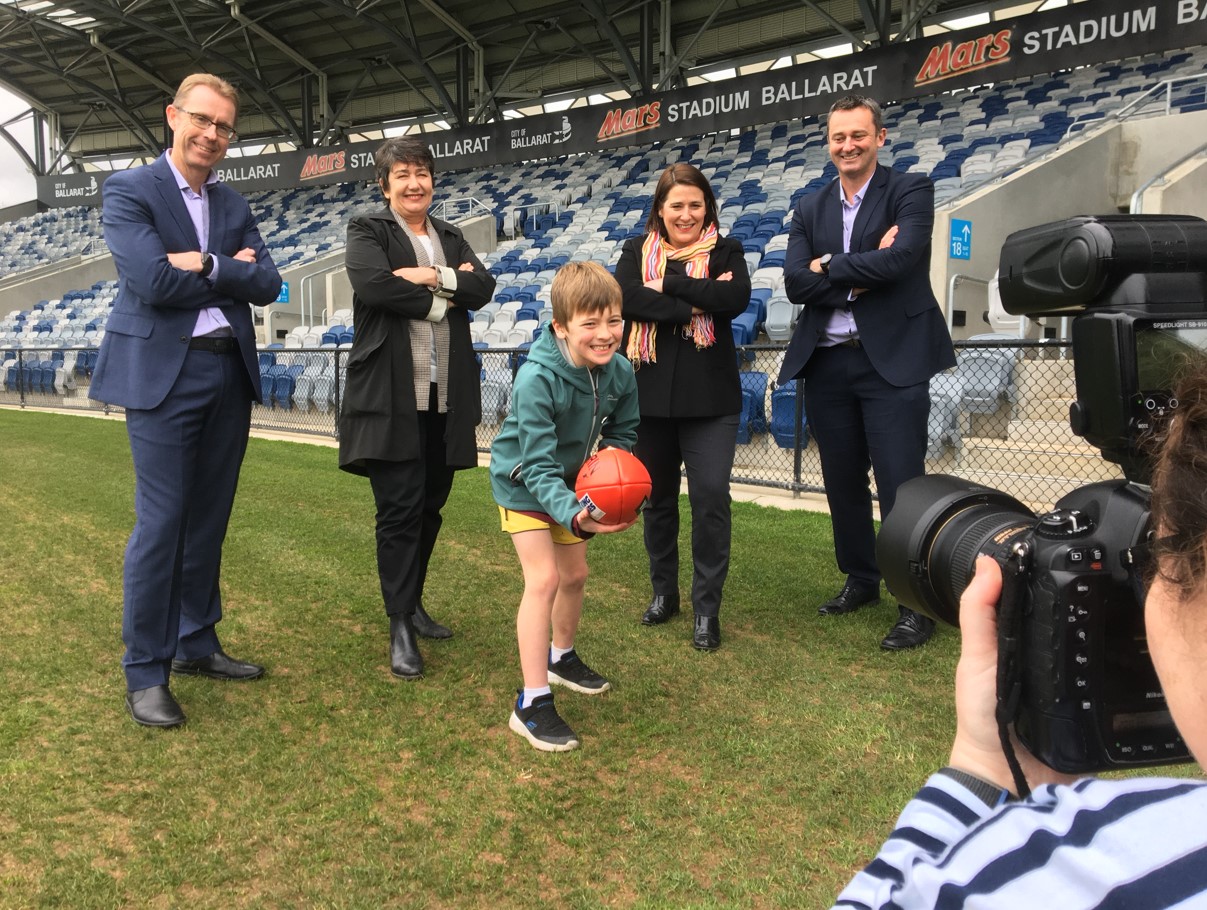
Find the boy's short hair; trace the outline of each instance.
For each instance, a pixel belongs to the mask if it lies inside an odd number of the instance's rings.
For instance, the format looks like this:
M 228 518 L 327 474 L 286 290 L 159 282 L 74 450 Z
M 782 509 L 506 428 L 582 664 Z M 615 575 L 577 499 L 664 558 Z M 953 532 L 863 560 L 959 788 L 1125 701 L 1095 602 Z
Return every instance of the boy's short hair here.
M 571 261 L 560 267 L 551 285 L 552 318 L 561 326 L 567 325 L 570 320 L 580 313 L 598 313 L 622 306 L 622 293 L 619 285 L 605 267 L 595 261 Z

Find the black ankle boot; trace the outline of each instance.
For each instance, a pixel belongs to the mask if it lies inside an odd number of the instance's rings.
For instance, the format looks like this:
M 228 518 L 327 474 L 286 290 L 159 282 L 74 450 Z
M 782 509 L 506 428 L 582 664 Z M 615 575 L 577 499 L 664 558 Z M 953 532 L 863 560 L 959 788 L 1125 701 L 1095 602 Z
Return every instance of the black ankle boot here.
M 391 671 L 394 676 L 410 680 L 422 678 L 424 672 L 423 661 L 416 639 L 416 631 L 410 615 L 398 614 L 390 616 L 390 643 Z
M 654 595 L 649 606 L 642 617 L 642 623 L 648 625 L 662 624 L 680 613 L 679 595 L 676 593 L 668 595 Z
M 416 633 L 421 637 L 432 639 L 447 639 L 452 637 L 453 633 L 450 629 L 431 618 L 422 605 L 418 605 L 412 619 L 413 625 Z
M 697 650 L 710 651 L 718 649 L 721 641 L 719 621 L 718 617 L 695 614 L 694 619 L 694 628 L 692 644 Z

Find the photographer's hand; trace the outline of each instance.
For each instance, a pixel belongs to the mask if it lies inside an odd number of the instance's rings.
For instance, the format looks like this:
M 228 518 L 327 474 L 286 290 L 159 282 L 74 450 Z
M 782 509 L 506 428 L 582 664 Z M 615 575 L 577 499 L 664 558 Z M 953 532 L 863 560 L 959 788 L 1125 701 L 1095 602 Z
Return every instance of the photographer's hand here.
M 1002 749 L 995 715 L 997 658 L 997 604 L 1002 588 L 1001 568 L 992 557 L 979 556 L 974 577 L 961 598 L 960 621 L 962 640 L 955 685 L 957 728 L 950 759 L 951 766 L 992 783 L 999 788 L 1015 791 L 1014 781 Z M 1066 783 L 1076 779 L 1058 772 L 1039 762 L 1014 738 L 1014 750 L 1029 784 L 1033 787 L 1046 783 Z

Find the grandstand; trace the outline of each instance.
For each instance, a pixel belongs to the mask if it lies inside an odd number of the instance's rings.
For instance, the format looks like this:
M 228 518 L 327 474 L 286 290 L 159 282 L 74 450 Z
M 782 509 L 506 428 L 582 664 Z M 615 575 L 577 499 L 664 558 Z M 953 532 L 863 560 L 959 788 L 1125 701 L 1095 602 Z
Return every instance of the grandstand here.
M 1127 211 L 1148 190 L 1145 211 L 1201 213 L 1202 157 L 1187 159 L 1185 144 L 1158 141 L 1170 135 L 1207 137 L 1207 50 L 1192 47 L 886 103 L 883 164 L 929 175 L 937 188 L 932 280 L 956 341 L 1001 345 L 1005 337 L 1017 340 L 1011 352 L 966 352 L 953 375 L 937 377 L 932 392 L 931 453 L 935 467 L 1011 488 L 1034 503 L 1047 501 L 1078 478 L 1111 476 L 1111 469 L 1068 431 L 1063 418 L 1072 389 L 1068 358 L 1052 348 L 1068 341 L 1061 327 L 1005 317 L 989 292 L 1001 240 L 1013 229 L 1086 211 Z M 792 431 L 783 396 L 774 399 L 777 358 L 800 313 L 783 292 L 783 264 L 792 206 L 833 178 L 820 119 L 807 117 L 661 142 L 438 174 L 435 202 L 486 214 L 475 247 L 499 282 L 494 301 L 475 315 L 471 331 L 483 365 L 483 450 L 507 408 L 512 374 L 549 313 L 549 284 L 561 263 L 588 258 L 613 268 L 625 239 L 643 231 L 654 183 L 665 165 L 682 160 L 698 164 L 717 192 L 722 230 L 742 241 L 753 280 L 750 308 L 733 324 L 751 389 L 736 472 L 752 482 L 816 490 L 821 482 L 815 455 L 805 448 L 804 469 L 797 468 L 794 449 L 807 447 L 807 432 Z M 290 299 L 258 310 L 264 402 L 254 419 L 267 426 L 330 434 L 338 410 L 342 356 L 354 335 L 350 292 L 342 269 L 343 231 L 349 217 L 381 205 L 377 187 L 361 181 L 276 189 L 247 194 L 263 235 L 293 293 Z M 0 358 L 4 363 L 2 400 L 89 407 L 86 382 L 113 295 L 113 267 L 104 251 L 97 209 L 80 207 L 45 211 L 0 227 L 0 255 L 8 266 L 0 288 Z M 959 260 L 942 254 L 954 222 L 977 226 L 969 255 Z M 998 383 L 991 401 L 977 394 L 977 368 Z M 1027 340 L 1047 339 L 1049 347 L 1019 347 Z M 1100 174 L 1119 174 L 1113 186 Z

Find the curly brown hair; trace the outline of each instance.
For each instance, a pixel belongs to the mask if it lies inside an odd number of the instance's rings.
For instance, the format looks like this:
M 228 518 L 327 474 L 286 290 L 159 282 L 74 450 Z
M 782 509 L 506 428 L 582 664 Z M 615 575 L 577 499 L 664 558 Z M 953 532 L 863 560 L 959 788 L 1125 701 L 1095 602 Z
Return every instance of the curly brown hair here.
M 1207 359 L 1195 358 L 1186 364 L 1176 385 L 1177 409 L 1156 451 L 1152 483 L 1151 519 L 1156 535 L 1154 550 L 1157 572 L 1176 589 L 1180 600 L 1185 603 L 1207 583 Z

